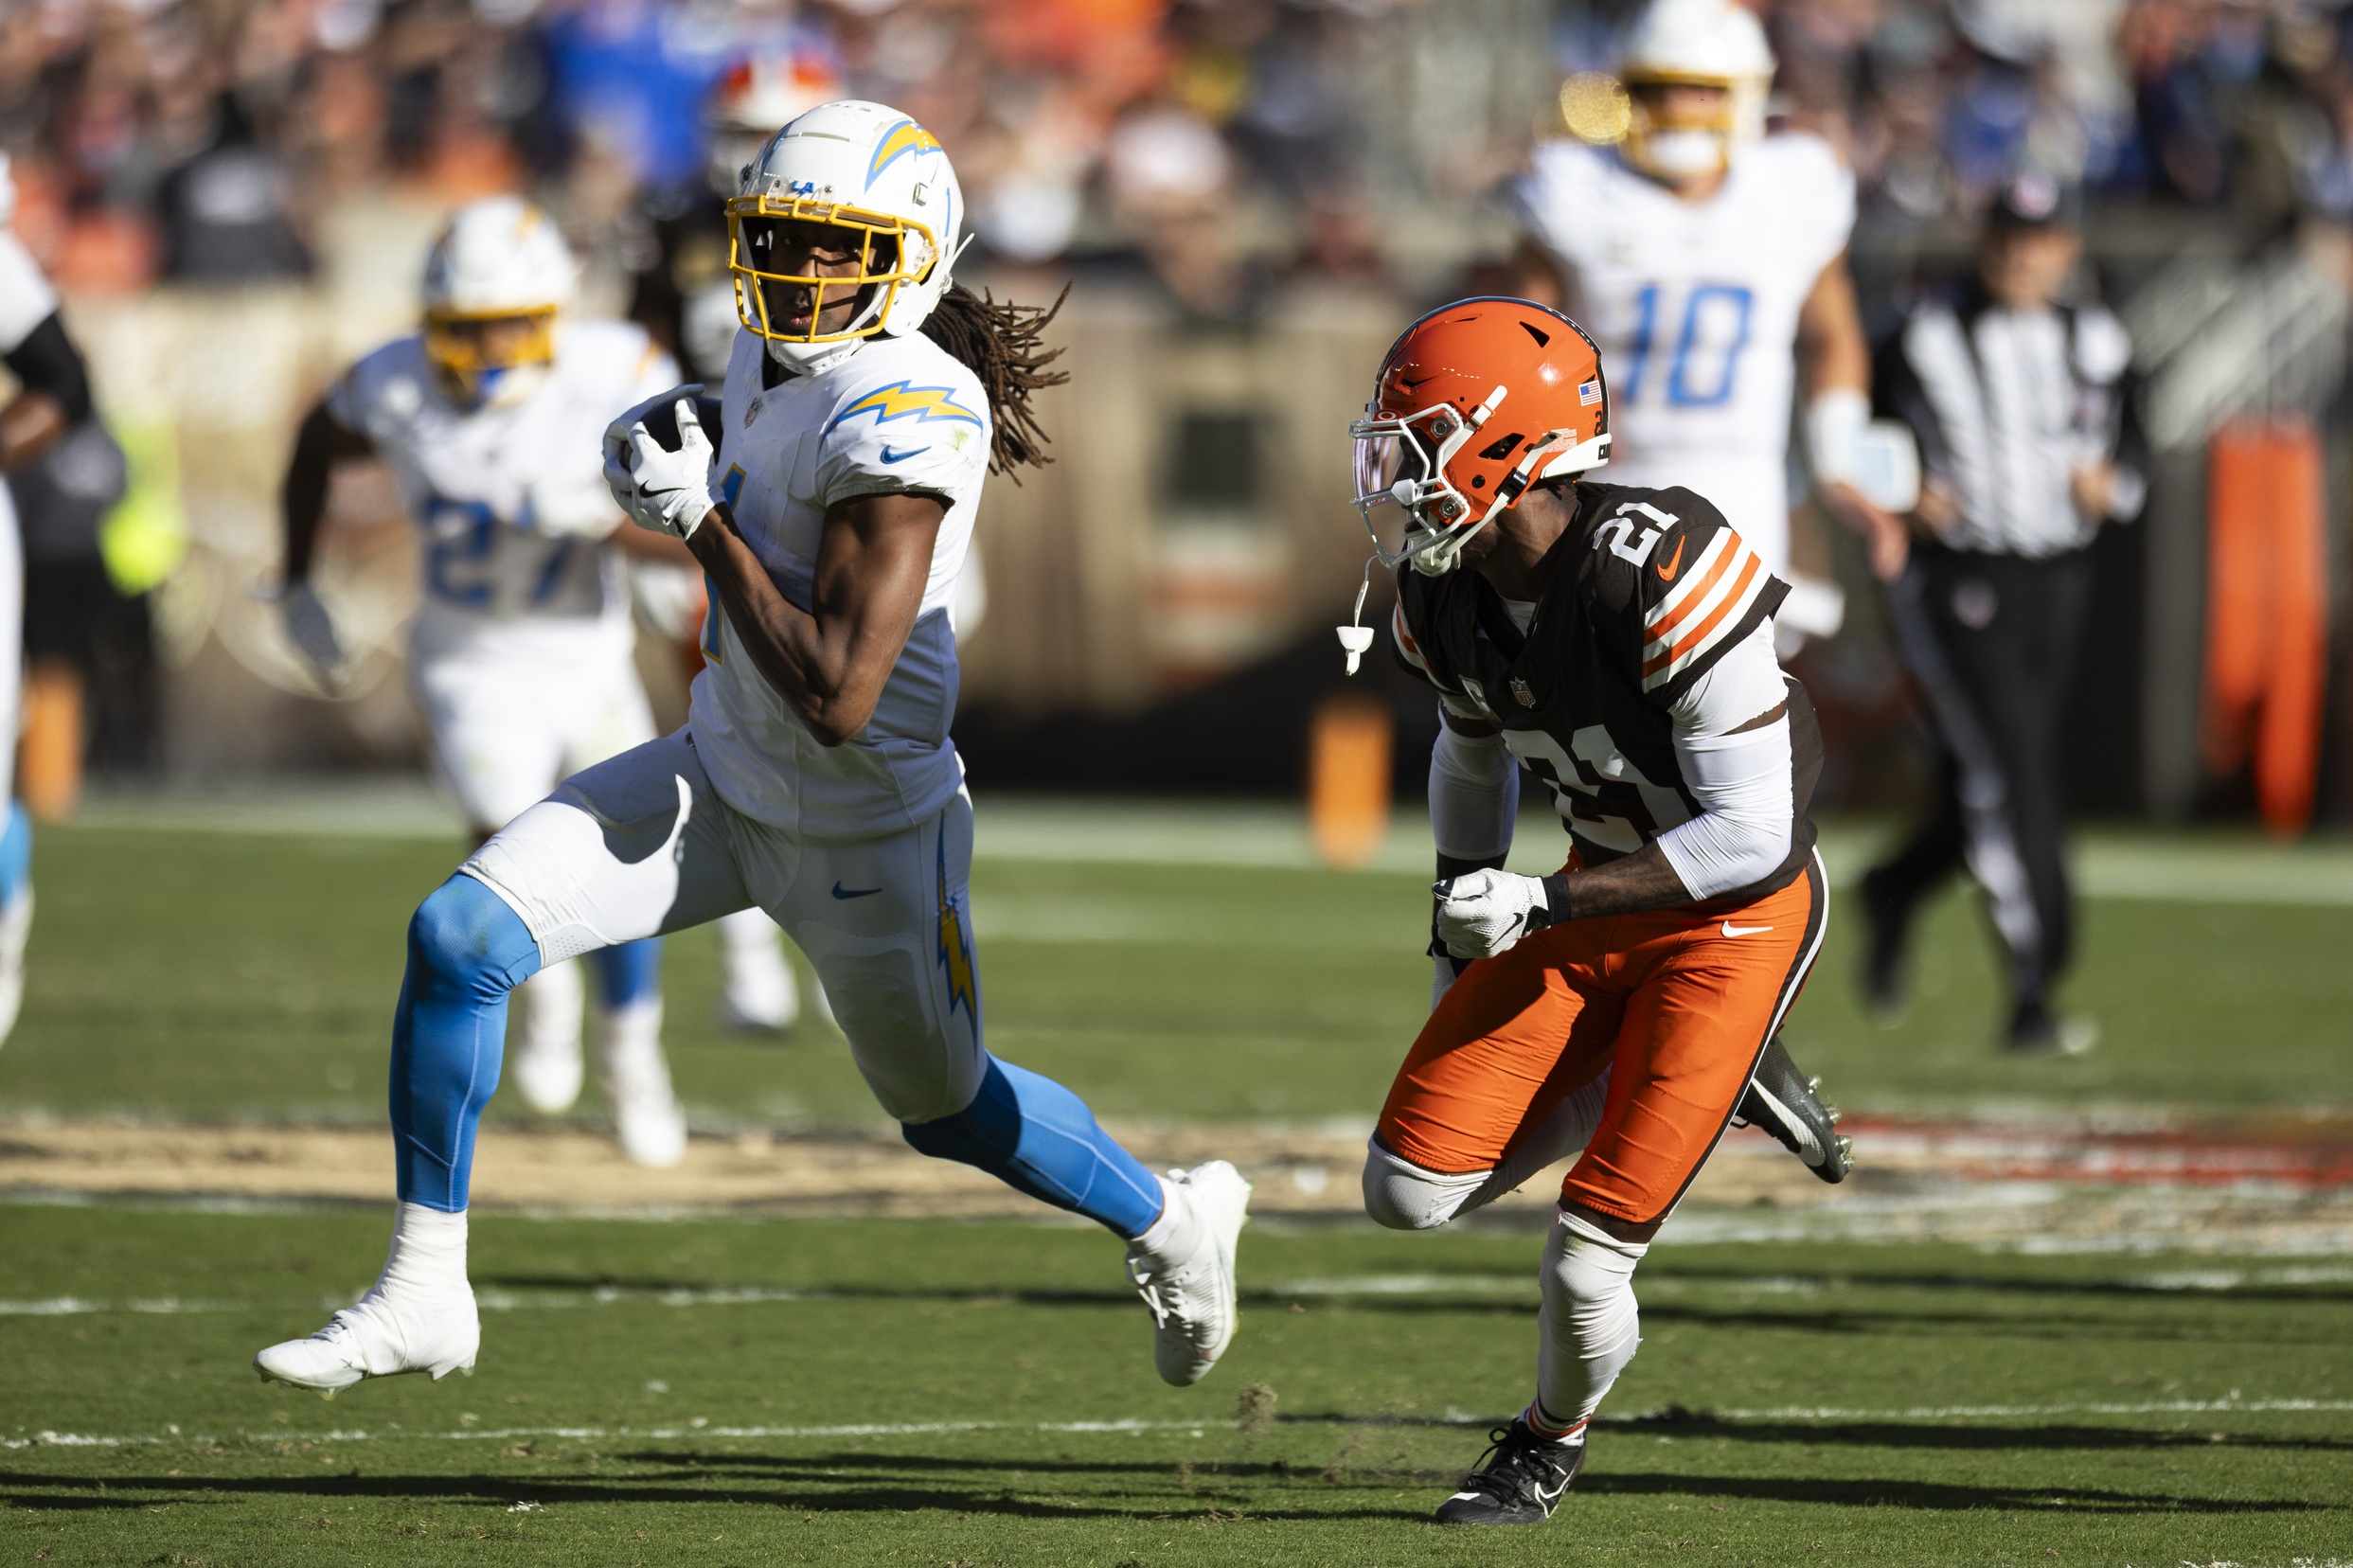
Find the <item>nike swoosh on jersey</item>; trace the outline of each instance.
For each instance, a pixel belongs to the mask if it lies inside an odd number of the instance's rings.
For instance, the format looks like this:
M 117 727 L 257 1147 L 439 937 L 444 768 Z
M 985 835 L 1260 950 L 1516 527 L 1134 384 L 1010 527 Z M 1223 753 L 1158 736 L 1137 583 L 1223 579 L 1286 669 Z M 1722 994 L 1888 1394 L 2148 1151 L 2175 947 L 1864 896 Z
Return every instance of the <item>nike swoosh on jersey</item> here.
M 880 460 L 885 464 L 895 464 L 929 450 L 928 447 L 910 449 L 895 452 L 885 443 L 881 450 Z
M 1772 931 L 1772 926 L 1737 927 L 1727 920 L 1720 925 L 1721 934 L 1727 937 L 1737 937 L 1748 935 L 1759 934 Z
M 838 900 L 850 900 L 878 894 L 883 890 L 880 887 L 862 889 L 846 889 L 838 880 L 831 889 L 832 896 Z
M 1685 540 L 1679 537 L 1674 550 L 1671 556 L 1658 564 L 1657 571 L 1660 579 L 1664 581 L 1672 581 L 1680 569 L 1680 564 Z

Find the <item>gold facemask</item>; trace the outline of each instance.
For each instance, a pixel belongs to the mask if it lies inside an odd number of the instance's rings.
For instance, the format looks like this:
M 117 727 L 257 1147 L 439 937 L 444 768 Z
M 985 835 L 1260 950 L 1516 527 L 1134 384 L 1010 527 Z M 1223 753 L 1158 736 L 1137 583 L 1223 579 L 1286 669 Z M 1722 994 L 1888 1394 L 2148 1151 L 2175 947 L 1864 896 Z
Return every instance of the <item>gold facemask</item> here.
M 729 230 L 729 269 L 736 280 L 740 319 L 746 330 L 766 340 L 788 343 L 823 343 L 867 337 L 880 331 L 902 284 L 920 284 L 937 263 L 938 248 L 932 231 L 917 221 L 848 205 L 802 198 L 759 195 L 733 197 L 725 205 Z M 746 235 L 746 222 L 795 222 L 849 231 L 861 237 L 858 273 L 835 277 L 763 271 L 752 255 L 757 239 Z M 791 331 L 772 319 L 764 284 L 809 288 L 812 301 L 808 330 Z M 880 290 L 840 332 L 820 331 L 827 308 L 869 289 Z M 886 248 L 891 260 L 878 271 L 877 253 Z
M 422 336 L 427 357 L 448 390 L 459 401 L 469 403 L 485 401 L 495 394 L 497 382 L 505 373 L 553 362 L 556 307 L 548 306 L 534 310 L 505 310 L 474 312 L 427 312 Z M 502 352 L 491 354 L 478 327 L 485 322 L 525 320 L 530 329 Z

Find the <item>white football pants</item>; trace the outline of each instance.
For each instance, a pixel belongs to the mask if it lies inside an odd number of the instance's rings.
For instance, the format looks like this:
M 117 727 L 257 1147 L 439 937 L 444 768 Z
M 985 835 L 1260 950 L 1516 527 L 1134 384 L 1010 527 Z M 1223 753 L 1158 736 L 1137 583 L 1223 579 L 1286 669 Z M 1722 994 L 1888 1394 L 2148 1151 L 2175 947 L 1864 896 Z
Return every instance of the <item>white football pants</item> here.
M 683 930 L 757 904 L 799 943 L 816 970 L 861 1072 L 884 1110 L 902 1122 L 925 1122 L 963 1111 L 976 1096 L 986 1067 L 967 889 L 972 844 L 971 803 L 962 792 L 931 821 L 900 833 L 857 840 L 810 839 L 743 816 L 719 799 L 684 729 L 578 774 L 499 832 L 461 867 L 496 892 L 521 918 L 549 964 L 602 947 Z

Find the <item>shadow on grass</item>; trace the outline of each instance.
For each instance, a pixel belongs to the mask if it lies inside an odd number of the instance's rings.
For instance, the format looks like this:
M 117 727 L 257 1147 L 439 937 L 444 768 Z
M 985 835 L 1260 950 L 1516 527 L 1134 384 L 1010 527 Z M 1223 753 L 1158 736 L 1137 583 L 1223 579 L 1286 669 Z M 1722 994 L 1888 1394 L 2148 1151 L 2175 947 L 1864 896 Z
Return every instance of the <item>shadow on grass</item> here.
M 933 1509 L 1028 1519 L 1171 1519 L 1225 1511 L 1257 1520 L 1426 1520 L 1426 1506 L 1375 1506 L 1358 1501 L 1364 1491 L 1441 1488 L 1437 1471 L 1369 1469 L 1327 1472 L 1255 1464 L 1206 1466 L 1171 1489 L 1171 1466 L 1043 1459 L 1020 1462 L 841 1452 L 795 1458 L 686 1451 L 613 1457 L 671 1470 L 671 1477 L 606 1478 L 372 1476 L 187 1478 L 120 1476 L 103 1479 L 0 1472 L 0 1484 L 12 1506 L 54 1511 L 121 1509 L 186 1500 L 263 1497 L 516 1505 L 634 1504 L 765 1506 L 790 1510 L 847 1513 Z M 1847 1507 L 1902 1507 L 1937 1513 L 1990 1509 L 2127 1514 L 2243 1515 L 2335 1511 L 2331 1505 L 2297 1500 L 2227 1499 L 2067 1486 L 2033 1487 L 1829 1477 L 1779 1477 L 1588 1472 L 1578 1485 L 1585 1494 L 1720 1498 Z M 1034 1478 L 1127 1478 L 1123 1502 L 1084 1495 L 1042 1500 Z M 1012 1496 L 1016 1484 L 1034 1495 Z
M 1988 1424 L 1978 1419 L 1963 1424 L 1895 1421 L 1724 1420 L 1708 1413 L 1671 1409 L 1628 1421 L 1604 1420 L 1596 1429 L 1605 1446 L 1611 1434 L 1667 1435 L 1696 1440 L 1717 1438 L 1757 1445 L 1825 1445 L 1953 1451 L 2205 1451 L 2218 1447 L 2324 1452 L 2353 1452 L 2353 1439 L 2231 1434 L 2219 1445 L 2208 1433 L 2083 1424 Z M 1476 1431 L 1489 1423 L 1446 1417 L 1368 1416 L 1341 1413 L 1282 1413 L 1274 1418 L 1278 1425 L 1356 1428 L 1392 1426 Z

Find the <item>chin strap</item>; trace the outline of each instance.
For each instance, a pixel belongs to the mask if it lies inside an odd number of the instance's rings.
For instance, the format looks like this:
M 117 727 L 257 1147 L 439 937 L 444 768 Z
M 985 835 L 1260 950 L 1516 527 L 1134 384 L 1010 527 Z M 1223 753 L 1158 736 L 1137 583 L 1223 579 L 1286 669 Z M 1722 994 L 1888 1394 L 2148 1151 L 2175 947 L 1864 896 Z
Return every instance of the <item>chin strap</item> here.
M 1373 629 L 1361 624 L 1363 608 L 1368 594 L 1370 572 L 1379 556 L 1377 552 L 1365 561 L 1359 593 L 1356 597 L 1350 624 L 1336 628 L 1337 635 L 1346 654 L 1346 673 L 1351 677 L 1358 672 L 1362 657 L 1371 647 L 1375 633 Z

